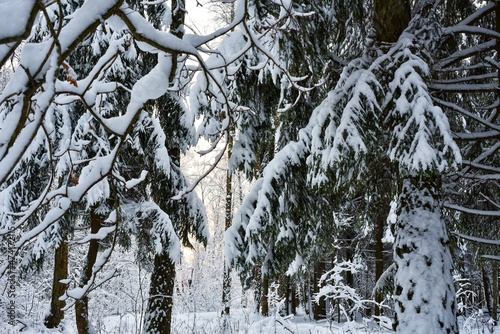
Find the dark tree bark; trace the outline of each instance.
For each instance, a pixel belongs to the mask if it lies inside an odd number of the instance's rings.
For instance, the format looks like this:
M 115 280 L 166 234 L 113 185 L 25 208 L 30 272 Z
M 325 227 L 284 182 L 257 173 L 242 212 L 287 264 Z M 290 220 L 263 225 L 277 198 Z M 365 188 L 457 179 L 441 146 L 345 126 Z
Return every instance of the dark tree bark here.
M 326 268 L 325 267 L 325 261 L 320 260 L 315 262 L 314 265 L 313 291 L 315 296 L 319 291 L 320 287 L 319 286 L 319 282 L 321 277 L 325 272 Z M 313 318 L 316 320 L 324 319 L 326 316 L 326 298 L 322 296 L 318 302 L 313 302 Z
M 67 279 L 68 275 L 68 246 L 66 241 L 62 240 L 60 244 L 55 250 L 52 289 L 51 299 L 50 314 L 45 319 L 44 323 L 47 328 L 57 328 L 64 317 L 62 309 L 65 305 L 65 301 L 59 300 L 59 297 L 63 295 L 66 289 L 66 285 L 60 282 L 60 280 Z
M 296 314 L 297 312 L 297 302 L 298 304 L 297 293 L 296 284 L 294 284 L 293 281 L 290 288 L 291 310 L 291 314 Z
M 384 272 L 383 243 L 382 239 L 384 234 L 385 222 L 387 218 L 387 215 L 379 214 L 376 219 L 375 242 L 375 282 L 379 282 L 378 281 Z M 381 303 L 383 299 L 383 293 L 377 292 L 374 297 L 375 297 L 375 303 Z M 378 305 L 376 304 L 374 310 L 374 316 L 381 316 L 381 311 Z
M 378 282 L 385 270 L 384 255 L 384 245 L 383 240 L 386 222 L 390 211 L 390 205 L 395 189 L 394 174 L 391 170 L 390 166 L 390 162 L 388 158 L 381 155 L 376 164 L 373 168 L 374 174 L 372 181 L 375 187 L 374 198 L 372 206 L 374 211 L 375 235 L 375 282 Z M 383 294 L 379 291 L 375 293 L 374 298 L 377 303 L 381 303 L 383 300 Z M 375 305 L 374 310 L 374 316 L 381 316 L 381 311 L 378 305 Z
M 233 192 L 232 189 L 232 174 L 228 168 L 226 172 L 226 192 L 225 215 L 225 230 L 231 227 L 232 219 Z M 231 283 L 230 268 L 225 267 L 223 277 L 222 297 L 223 311 L 223 315 L 229 316 L 230 312 L 230 301 Z M 230 129 L 228 137 L 227 156 L 229 161 L 231 157 L 232 148 L 233 146 L 232 129 Z M 224 327 L 226 324 L 224 322 Z
M 306 275 L 303 287 L 302 286 L 303 292 L 303 303 L 305 308 L 306 314 L 311 315 L 312 313 L 312 307 L 311 286 L 311 273 L 309 269 L 306 273 Z
M 186 11 L 185 6 L 185 0 L 171 0 L 172 16 L 172 21 L 170 25 L 170 33 L 179 38 L 182 39 L 185 33 L 184 29 L 185 15 Z M 177 66 L 177 59 L 178 53 L 172 53 L 172 67 L 170 75 L 170 81 L 172 82 L 176 76 Z
M 254 307 L 255 307 L 254 311 L 258 314 L 260 310 L 261 299 L 262 289 L 262 283 L 261 270 L 259 266 L 256 266 L 253 271 L 253 277 L 252 279 L 254 283 L 255 281 L 254 292 Z
M 296 307 L 295 302 L 296 302 L 295 295 L 295 290 L 292 278 L 285 274 L 280 275 L 279 291 L 279 295 L 285 297 L 285 303 L 284 307 L 285 315 L 295 314 Z
M 378 42 L 392 43 L 397 41 L 401 34 L 408 25 L 411 14 L 409 0 L 374 0 L 374 24 Z
M 86 294 L 84 297 L 76 301 L 75 308 L 76 325 L 79 334 L 86 334 L 90 333 L 91 325 L 88 313 L 88 297 Z M 99 245 L 97 239 L 92 239 L 89 243 L 88 251 L 84 268 L 83 275 L 80 280 L 80 287 L 85 286 L 89 281 L 92 275 L 92 270 L 97 258 Z M 95 208 L 92 208 L 90 214 L 91 234 L 97 234 L 104 219 L 103 217 L 96 213 Z
M 260 299 L 261 313 L 264 317 L 269 315 L 269 303 L 268 299 L 269 289 L 269 279 L 268 274 L 263 274 L 262 277 L 261 294 Z
M 224 268 L 223 277 L 222 298 L 223 309 L 222 314 L 228 316 L 230 313 L 230 300 L 231 282 L 230 269 L 228 268 Z
M 171 259 L 167 252 L 163 252 L 156 255 L 154 261 L 154 270 L 151 276 L 151 279 L 147 312 L 145 319 L 145 325 L 146 333 L 165 334 L 170 334 L 171 332 L 172 309 L 173 305 L 173 297 L 175 282 L 176 271 L 175 264 Z
M 498 300 L 499 296 L 498 291 L 498 268 L 497 263 L 496 261 L 492 261 L 492 295 L 493 299 L 492 306 L 492 310 L 491 317 L 496 321 L 498 321 Z
M 353 263 L 355 254 L 353 250 L 354 244 L 352 243 L 345 249 L 345 253 L 346 261 Z M 347 270 L 346 272 L 345 270 L 345 281 L 347 286 L 355 288 L 354 276 L 351 270 Z M 351 239 L 351 240 L 355 238 L 354 235 L 353 235 L 348 238 Z
M 489 278 L 485 268 L 484 269 L 484 265 L 481 269 L 482 274 L 483 286 L 483 290 L 485 303 L 489 314 L 492 314 L 492 310 L 491 293 Z

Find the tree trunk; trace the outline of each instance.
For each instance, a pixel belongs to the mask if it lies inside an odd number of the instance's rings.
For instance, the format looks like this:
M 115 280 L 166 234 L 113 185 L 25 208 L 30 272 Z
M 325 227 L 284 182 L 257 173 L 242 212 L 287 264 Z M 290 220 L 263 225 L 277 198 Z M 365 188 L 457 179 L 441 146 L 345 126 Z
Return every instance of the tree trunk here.
M 384 272 L 384 268 L 383 247 L 384 249 L 383 241 L 385 221 L 387 219 L 387 215 L 380 214 L 380 210 L 376 220 L 375 243 L 375 282 L 379 282 L 378 281 Z M 381 312 L 380 307 L 377 305 L 382 302 L 383 298 L 383 293 L 377 292 L 374 297 L 376 304 L 374 308 L 374 316 L 380 316 Z
M 396 228 L 396 240 L 394 246 L 394 259 L 396 268 L 395 281 L 395 308 L 398 321 L 396 328 L 398 333 L 430 334 L 453 333 L 458 333 L 455 293 L 452 271 L 452 262 L 448 244 L 449 240 L 442 214 L 439 201 L 440 179 L 427 176 L 414 175 L 404 180 L 399 200 L 398 217 Z
M 345 270 L 345 279 L 346 285 L 352 288 L 355 288 L 354 276 L 351 270 L 347 270 L 346 272 Z M 352 244 L 345 249 L 345 253 L 346 261 L 353 263 L 354 259 L 354 254 L 355 256 L 353 249 L 356 249 L 353 247 L 355 247 L 353 243 L 350 243 Z M 348 237 L 352 240 L 354 239 L 354 235 Z
M 227 158 L 228 156 L 228 167 L 226 173 L 226 192 L 225 215 L 225 230 L 231 227 L 232 219 L 232 204 L 233 200 L 232 181 L 232 174 L 229 169 L 229 162 L 231 155 L 233 144 L 232 131 L 232 127 L 230 127 L 228 137 Z M 222 290 L 222 294 L 223 314 L 227 316 L 230 314 L 230 299 L 231 283 L 230 268 L 224 265 L 223 284 Z
M 325 261 L 320 261 L 314 262 L 314 271 L 313 286 L 314 296 L 318 293 L 320 288 L 319 284 L 321 276 L 325 273 Z M 316 320 L 324 319 L 326 316 L 326 299 L 323 295 L 318 302 L 313 302 L 313 318 Z
M 290 300 L 291 298 L 291 314 L 297 314 L 297 295 L 296 284 L 293 282 L 292 281 L 290 291 L 291 295 Z
M 184 29 L 185 15 L 186 11 L 185 6 L 185 0 L 171 0 L 172 15 L 171 19 L 172 19 L 170 26 L 170 33 L 179 38 L 182 39 L 185 33 Z M 176 75 L 177 69 L 177 60 L 178 52 L 172 52 L 172 66 L 169 81 L 173 82 Z
M 310 267 L 309 265 L 309 270 L 307 270 L 306 275 L 306 280 L 304 283 L 304 304 L 306 309 L 306 313 L 308 314 L 310 320 L 313 313 L 313 312 L 311 288 L 311 272 Z
M 230 299 L 231 283 L 230 268 L 224 268 L 223 277 L 222 297 L 223 311 L 222 310 L 223 315 L 228 316 L 229 316 L 230 312 Z
M 288 276 L 284 274 L 279 275 L 278 284 L 278 288 L 277 295 L 280 299 L 284 296 L 284 310 L 286 315 L 288 315 L 289 300 L 288 291 Z
M 292 309 L 293 307 L 293 299 L 292 292 L 293 294 L 292 285 L 292 281 L 291 277 L 286 275 L 286 290 L 285 288 L 286 294 L 286 315 L 294 314 L 293 313 Z
M 378 282 L 385 270 L 384 265 L 384 245 L 383 240 L 386 222 L 390 211 L 391 202 L 395 188 L 394 175 L 391 170 L 390 161 L 387 156 L 379 155 L 379 156 L 371 170 L 373 170 L 373 176 L 372 180 L 374 193 L 372 207 L 375 226 L 375 282 Z M 376 291 L 374 297 L 376 304 L 374 308 L 374 316 L 381 316 L 381 310 L 378 304 L 382 302 L 384 296 L 381 291 Z
M 489 314 L 491 315 L 492 313 L 491 296 L 491 292 L 489 280 L 488 275 L 484 266 L 481 268 L 483 283 L 483 290 L 485 303 Z
M 171 334 L 171 325 L 173 302 L 173 295 L 174 291 L 176 270 L 174 261 L 170 257 L 167 251 L 162 253 L 155 255 L 154 264 L 154 269 L 151 278 L 148 304 L 145 319 L 145 325 L 146 333 L 167 334 Z
M 289 315 L 294 313 L 295 311 L 293 303 L 294 303 L 294 298 L 293 293 L 295 292 L 293 288 L 292 278 L 286 274 L 282 274 L 280 277 L 279 292 L 279 296 L 284 296 L 285 298 L 285 303 L 284 307 L 285 315 Z
M 253 271 L 253 282 L 255 282 L 254 291 L 254 310 L 256 314 L 258 314 L 260 309 L 261 298 L 262 290 L 262 279 L 261 270 L 259 266 L 255 266 L 254 270 Z
M 86 334 L 91 333 L 92 326 L 88 316 L 88 297 L 86 294 L 84 297 L 76 301 L 75 306 L 75 314 L 77 330 L 79 334 Z M 92 275 L 92 270 L 97 258 L 99 245 L 97 239 L 93 239 L 89 241 L 89 246 L 83 273 L 80 282 L 80 287 L 85 286 L 89 281 Z M 95 208 L 92 208 L 90 214 L 91 235 L 98 233 L 104 218 L 95 212 Z
M 355 283 L 355 281 L 353 273 L 351 270 L 347 270 L 346 272 L 345 270 L 345 282 L 347 286 L 356 289 L 358 288 Z M 351 243 L 350 246 L 345 249 L 345 253 L 346 259 L 348 262 L 353 263 L 355 254 L 353 250 L 355 248 L 353 243 Z M 352 302 L 348 299 L 342 299 L 344 300 L 339 300 L 336 302 L 340 303 L 344 302 L 349 308 L 353 306 Z M 350 235 L 348 239 L 354 240 L 354 235 Z M 354 317 L 354 314 L 352 314 L 348 317 Z M 340 314 L 338 317 L 340 323 Z M 354 320 L 354 318 L 350 318 L 352 319 L 347 319 L 350 320 Z
M 171 258 L 167 250 L 169 245 L 163 245 L 163 251 L 155 256 L 153 270 L 150 283 L 149 296 L 146 313 L 144 320 L 144 326 L 146 333 L 163 334 L 170 334 L 171 330 L 173 301 L 173 296 L 175 285 L 176 272 L 175 263 Z M 171 14 L 170 33 L 180 39 L 184 37 L 185 7 L 185 0 L 171 0 Z M 164 143 L 169 152 L 173 164 L 180 168 L 181 151 L 177 144 L 168 141 Z M 161 208 L 168 214 L 175 212 L 170 217 L 174 226 L 183 224 L 177 220 L 182 220 L 182 218 L 175 214 L 178 208 L 176 204 L 163 204 Z M 172 84 L 176 76 L 177 70 L 177 58 L 179 54 L 173 50 L 171 54 L 172 64 L 169 80 Z M 159 196 L 165 196 L 165 194 L 155 193 L 152 199 L 157 203 L 163 203 Z
M 498 321 L 498 297 L 499 299 L 498 290 L 498 270 L 497 263 L 496 261 L 492 261 L 492 298 L 493 296 L 492 310 L 491 317 L 496 321 Z
M 47 328 L 57 328 L 64 317 L 62 309 L 65 305 L 65 301 L 59 300 L 59 297 L 63 295 L 66 289 L 66 285 L 60 282 L 60 280 L 67 279 L 68 275 L 68 246 L 66 240 L 62 240 L 58 247 L 56 248 L 54 258 L 54 263 L 52 287 L 50 314 L 45 318 L 44 323 Z
M 261 314 L 264 316 L 269 316 L 269 303 L 268 299 L 269 289 L 269 278 L 267 274 L 263 274 L 262 277 L 261 294 L 260 298 Z
M 374 25 L 376 32 L 377 39 L 379 42 L 392 43 L 396 42 L 401 34 L 408 25 L 411 16 L 409 0 L 374 0 Z

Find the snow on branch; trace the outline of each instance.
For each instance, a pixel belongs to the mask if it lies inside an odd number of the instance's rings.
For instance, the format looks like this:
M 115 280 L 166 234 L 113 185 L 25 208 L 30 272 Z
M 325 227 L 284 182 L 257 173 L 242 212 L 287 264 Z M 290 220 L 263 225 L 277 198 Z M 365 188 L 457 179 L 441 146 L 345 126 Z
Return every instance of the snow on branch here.
M 443 203 L 443 207 L 453 210 L 465 213 L 483 216 L 500 217 L 500 210 L 481 210 L 468 208 L 460 205 L 455 204 L 448 202 Z
M 489 147 L 487 148 L 475 158 L 472 162 L 473 163 L 478 163 L 498 154 L 498 151 L 500 151 L 500 142 L 496 142 Z M 498 136 L 498 132 L 496 130 L 494 135 Z
M 392 161 L 398 161 L 402 168 L 418 171 L 433 169 L 441 171 L 457 167 L 461 160 L 460 152 L 452 136 L 448 120 L 441 109 L 433 104 L 426 79 L 429 75 L 429 67 L 427 63 L 417 51 L 420 35 L 426 29 L 419 29 L 417 35 L 403 34 L 399 41 L 386 53 L 375 59 L 356 60 L 345 68 L 336 87 L 313 115 L 311 152 L 313 157 L 308 160 L 314 171 L 311 177 L 313 185 L 325 180 L 324 172 L 343 161 L 349 161 L 351 168 L 342 172 L 348 179 L 360 173 L 353 174 L 352 166 L 358 165 L 362 166 L 362 155 L 374 149 L 367 149 L 372 142 L 378 143 L 379 134 L 384 133 L 390 138 L 388 154 Z M 381 111 L 388 111 L 387 115 L 382 116 Z M 337 168 L 337 175 L 342 170 Z
M 334 263 L 334 267 L 330 270 L 322 275 L 318 284 L 323 285 L 315 296 L 316 303 L 323 297 L 327 299 L 333 300 L 332 304 L 338 305 L 348 320 L 354 311 L 365 308 L 367 303 L 374 303 L 373 300 L 364 300 L 355 289 L 347 285 L 344 281 L 344 272 L 350 272 L 355 273 L 363 268 L 359 264 L 348 261 L 338 263 Z M 345 305 L 349 305 L 349 309 L 346 309 Z
M 500 126 L 493 123 L 463 108 L 452 102 L 442 100 L 438 98 L 433 97 L 433 101 L 444 107 L 446 107 L 458 112 L 470 119 L 477 121 L 477 122 L 486 126 L 498 132 L 500 132 Z
M 226 268 L 235 267 L 238 271 L 242 271 L 247 263 L 253 264 L 252 257 L 261 252 L 254 249 L 252 252 L 253 256 L 249 256 L 248 240 L 246 236 L 247 227 L 253 212 L 255 204 L 257 201 L 260 189 L 262 189 L 263 179 L 257 179 L 248 195 L 246 195 L 243 202 L 234 216 L 231 227 L 227 229 L 224 235 L 225 245 L 225 250 Z
M 500 174 L 500 167 L 491 166 L 474 162 L 472 162 L 469 160 L 463 160 L 462 163 L 462 165 L 467 166 L 469 166 L 479 170 L 488 171 L 494 172 Z
M 92 274 L 88 281 L 85 285 L 66 290 L 63 296 L 59 297 L 67 302 L 63 310 L 65 311 L 73 307 L 77 300 L 81 299 L 88 295 L 89 293 L 98 288 L 111 279 L 117 276 L 119 273 L 117 269 L 106 271 L 102 276 L 98 277 L 97 274 L 103 270 L 105 264 L 109 261 L 112 254 L 112 248 L 107 248 L 109 249 L 104 250 L 100 256 L 96 261 L 92 268 Z M 68 284 L 70 281 L 65 279 L 62 283 Z
M 274 234 L 269 231 L 276 228 L 275 219 L 280 215 L 279 211 L 281 207 L 278 203 L 282 192 L 279 188 L 290 173 L 291 168 L 302 163 L 308 153 L 307 136 L 296 142 L 291 142 L 279 151 L 263 171 L 263 176 L 257 180 L 235 215 L 231 227 L 225 232 L 225 249 L 226 265 L 235 267 L 242 272 L 246 266 L 262 261 L 268 254 L 269 249 L 265 240 Z M 269 243 L 279 242 L 279 238 L 274 239 L 270 238 Z
M 466 84 L 464 83 L 460 84 L 456 84 L 449 82 L 451 83 L 430 83 L 428 87 L 434 90 L 445 92 L 494 92 L 498 90 L 498 85 L 495 83 L 490 83 L 492 84 L 486 83 Z
M 23 209 L 5 206 L 10 226 L 3 224 L 1 234 L 9 233 L 8 228 L 25 230 L 16 245 L 19 249 L 51 227 L 55 228 L 58 220 L 65 215 L 74 203 L 85 201 L 89 205 L 108 200 L 110 193 L 108 177 L 120 179 L 129 189 L 144 180 L 145 173 L 138 179 L 127 180 L 121 176 L 118 165 L 127 139 L 138 120 L 146 102 L 159 97 L 169 90 L 172 53 L 182 53 L 192 55 L 199 61 L 201 69 L 210 77 L 210 72 L 197 49 L 202 47 L 188 39 L 182 40 L 168 33 L 157 30 L 142 16 L 120 1 L 87 0 L 72 15 L 67 15 L 56 31 L 48 32 L 43 41 L 29 40 L 23 47 L 18 65 L 0 95 L 0 179 L 1 189 L 6 201 L 13 200 L 13 190 L 21 167 L 20 162 L 37 147 L 46 145 L 50 150 L 50 161 L 44 160 L 51 175 L 38 189 L 32 189 L 36 196 L 16 205 Z M 132 89 L 109 79 L 121 61 L 134 55 L 127 53 L 131 36 L 149 46 L 150 51 L 158 54 L 158 65 L 147 74 L 132 81 Z M 0 51 L 9 50 L 13 44 L 8 39 L 15 35 L 21 39 L 26 38 L 23 32 L 37 6 L 43 6 L 42 2 L 23 0 L 16 4 L 2 3 L 1 17 L 17 12 L 20 16 L 16 24 L 11 24 L 0 32 Z M 116 36 L 101 44 L 100 56 L 94 51 L 92 60 L 81 66 L 90 69 L 83 78 L 78 78 L 70 59 L 86 39 L 93 36 L 100 26 L 115 30 Z M 119 112 L 109 115 L 101 109 L 106 95 L 114 94 L 118 88 L 122 88 L 131 95 L 125 94 L 125 112 Z M 165 146 L 165 139 L 158 131 L 153 133 L 161 143 L 157 148 L 156 165 L 168 173 L 171 164 Z M 78 121 L 77 125 L 71 123 L 67 113 L 76 114 L 73 103 L 78 100 L 82 102 L 86 112 Z M 40 212 L 42 216 L 39 225 L 32 229 L 28 228 L 26 223 Z M 52 122 L 59 117 L 58 112 L 66 124 L 60 128 L 54 127 Z M 161 226 L 157 226 L 158 235 L 169 234 Z M 46 132 L 45 140 L 37 139 L 42 128 Z M 210 39 L 227 32 L 228 28 L 213 34 Z M 93 148 L 97 151 L 89 155 L 83 152 L 89 148 Z M 60 81 L 61 69 L 66 76 L 66 81 Z M 104 130 L 99 133 L 94 128 L 103 126 Z M 164 217 L 160 220 L 167 225 L 168 219 Z M 1 19 L 0 25 L 10 21 Z M 159 237 L 160 246 L 165 240 Z
M 172 260 L 177 263 L 180 259 L 181 251 L 181 243 L 176 233 L 171 220 L 167 213 L 165 213 L 155 202 L 143 202 L 140 207 L 142 214 L 153 220 L 153 225 L 151 233 L 153 237 L 156 255 L 166 251 Z
M 416 171 L 435 169 L 441 172 L 451 168 L 456 168 L 461 161 L 460 151 L 453 139 L 447 118 L 441 109 L 433 104 L 424 77 L 429 75 L 429 69 L 425 61 L 417 55 L 412 53 L 408 47 L 396 54 L 395 58 L 397 65 L 393 80 L 389 84 L 390 103 L 395 105 L 391 111 L 391 121 L 393 129 L 389 153 L 391 160 L 397 160 L 405 168 Z
M 443 70 L 451 65 L 455 63 L 466 59 L 474 56 L 480 53 L 492 50 L 496 47 L 496 40 L 492 38 L 492 40 L 471 46 L 471 47 L 456 51 L 456 52 L 434 64 L 434 68 L 437 70 Z
M 480 19 L 494 11 L 495 9 L 496 4 L 493 2 L 491 2 L 478 9 L 472 14 L 468 16 L 468 17 L 457 24 L 457 26 L 468 25 L 470 25 L 474 23 Z
M 23 48 L 19 65 L 0 95 L 0 103 L 5 103 L 8 99 L 15 106 L 7 119 L 1 120 L 2 134 L 0 138 L 0 183 L 3 183 L 19 161 L 21 154 L 28 147 L 38 130 L 49 106 L 54 97 L 54 83 L 58 68 L 69 54 L 81 41 L 86 34 L 100 24 L 101 20 L 105 19 L 111 15 L 113 10 L 117 5 L 116 1 L 101 1 L 91 0 L 85 2 L 78 12 L 79 15 L 73 17 L 68 24 L 62 28 L 56 40 L 56 35 L 42 43 L 27 43 Z M 32 105 L 36 106 L 33 116 L 30 116 Z M 32 104 L 27 103 L 32 97 L 36 103 Z M 29 117 L 34 119 L 26 122 Z M 41 92 L 37 91 L 42 88 Z
M 498 38 L 500 37 L 500 33 L 490 29 L 474 26 L 472 26 L 461 24 L 449 27 L 443 29 L 443 34 L 454 34 L 461 33 L 474 34 L 493 37 L 494 38 Z
M 269 215 L 273 209 L 270 206 L 271 200 L 269 199 L 277 196 L 275 185 L 280 181 L 284 180 L 291 166 L 299 165 L 300 163 L 308 152 L 307 148 L 302 141 L 297 142 L 291 142 L 278 152 L 271 162 L 266 167 L 263 172 L 263 181 L 260 189 L 258 192 L 258 196 L 254 211 L 250 219 L 247 229 L 250 233 L 264 222 L 264 219 L 270 219 Z
M 336 166 L 347 157 L 358 160 L 366 153 L 370 143 L 374 140 L 372 130 L 363 129 L 367 118 L 377 119 L 376 114 L 380 109 L 381 86 L 373 72 L 369 68 L 369 63 L 362 59 L 356 59 L 345 67 L 335 89 L 329 93 L 327 97 L 314 111 L 310 119 L 308 127 L 311 132 L 311 155 L 308 159 L 308 164 L 312 169 L 309 178 L 313 185 L 317 185 L 326 180 L 325 171 Z M 353 177 L 351 174 L 348 178 Z
M 483 238 L 474 237 L 472 236 L 457 232 L 452 232 L 450 233 L 462 239 L 479 243 L 489 245 L 500 246 L 500 240 L 494 240 Z
M 33 22 L 39 10 L 39 8 L 36 0 L 19 0 L 15 2 L 7 1 L 0 3 L 0 44 L 6 44 L 18 41 L 19 40 L 25 39 L 29 36 Z M 4 64 L 0 61 L 0 67 Z M 14 20 L 11 18 L 17 18 Z

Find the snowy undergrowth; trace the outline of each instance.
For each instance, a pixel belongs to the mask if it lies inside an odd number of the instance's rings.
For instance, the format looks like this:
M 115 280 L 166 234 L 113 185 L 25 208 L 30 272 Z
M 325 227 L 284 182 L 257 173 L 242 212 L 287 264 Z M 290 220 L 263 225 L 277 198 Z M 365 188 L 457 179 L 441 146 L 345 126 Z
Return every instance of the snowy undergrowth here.
M 371 333 L 391 333 L 391 331 L 383 329 L 371 321 L 340 323 L 309 320 L 308 316 L 282 317 L 276 314 L 266 317 L 254 314 L 248 309 L 236 309 L 230 317 L 228 329 L 225 333 L 240 334 L 283 334 L 287 333 L 302 334 L 329 334 L 352 333 L 360 334 Z M 172 333 L 177 334 L 224 334 L 222 317 L 216 312 L 193 313 L 175 314 Z M 112 334 L 116 333 L 129 334 L 139 334 L 136 325 L 136 316 L 129 314 L 123 315 L 113 315 L 101 320 L 95 327 L 96 334 Z M 44 334 L 56 333 L 77 334 L 76 327 L 68 318 L 64 323 L 64 329 L 49 330 L 40 325 L 33 324 L 23 330 L 24 333 L 31 334 L 37 333 Z M 0 324 L 1 333 L 18 333 L 21 327 L 14 328 Z
M 116 263 L 120 270 L 119 276 L 90 294 L 90 315 L 97 334 L 140 334 L 145 310 L 149 283 L 148 274 L 118 250 Z M 355 334 L 382 333 L 394 333 L 390 330 L 391 320 L 387 318 L 383 327 L 368 318 L 356 317 L 357 321 L 348 322 L 326 321 L 313 321 L 299 307 L 298 315 L 290 317 L 280 315 L 275 309 L 280 309 L 280 297 L 271 298 L 271 316 L 263 317 L 254 313 L 253 297 L 251 291 L 243 294 L 237 292 L 235 287 L 232 295 L 233 303 L 226 333 L 235 334 L 328 334 L 350 333 Z M 190 267 L 185 264 L 178 272 L 178 287 L 174 303 L 174 320 L 171 333 L 178 334 L 223 334 L 223 320 L 220 316 L 220 307 L 218 303 L 220 296 L 220 282 L 213 282 L 211 270 L 216 271 L 221 268 L 211 268 L 207 264 L 207 259 L 199 259 L 200 263 Z M 49 307 L 50 293 L 50 278 L 46 270 L 40 275 L 34 275 L 18 282 L 16 301 L 17 315 L 22 322 L 13 327 L 8 325 L 6 313 L 0 311 L 0 334 L 21 333 L 54 333 L 77 334 L 74 319 L 74 309 L 70 308 L 60 329 L 48 330 L 43 327 L 43 319 Z M 500 334 L 500 330 L 497 326 L 492 333 L 489 329 L 490 325 L 488 315 L 471 305 L 459 303 L 461 314 L 459 318 L 460 332 L 464 334 Z M 457 290 L 457 297 L 467 296 L 470 289 L 469 283 L 463 280 L 457 280 L 461 288 Z M 0 307 L 4 310 L 8 299 L 5 294 L 0 296 Z M 1 286 L 5 286 L 5 276 L 0 281 Z
M 299 309 L 297 316 L 282 316 L 275 310 L 280 308 L 279 300 L 274 304 L 269 317 L 263 317 L 253 312 L 254 308 L 251 301 L 251 292 L 244 295 L 233 293 L 233 305 L 226 332 L 223 329 L 223 320 L 218 311 L 206 311 L 215 305 L 215 300 L 220 291 L 214 289 L 210 295 L 208 288 L 201 294 L 194 291 L 178 291 L 175 302 L 174 317 L 172 329 L 173 334 L 294 334 L 339 334 L 347 333 L 356 334 L 395 333 L 390 330 L 391 320 L 386 317 L 382 326 L 375 323 L 373 319 L 357 317 L 357 321 L 339 323 L 335 321 L 313 321 Z M 130 263 L 126 263 L 119 276 L 112 283 L 114 287 L 105 286 L 93 293 L 90 300 L 91 316 L 97 334 L 140 334 L 145 306 L 144 302 L 147 292 L 147 273 L 139 271 L 138 267 Z M 23 322 L 14 327 L 8 325 L 4 311 L 0 318 L 0 334 L 21 333 L 33 334 L 54 333 L 77 334 L 74 318 L 73 308 L 69 310 L 60 329 L 48 330 L 42 324 L 45 313 L 48 308 L 49 280 L 38 276 L 39 284 L 35 284 L 31 281 L 20 287 L 18 299 L 19 305 L 18 314 Z M 500 330 L 497 326 L 492 333 L 489 329 L 489 317 L 478 310 L 471 310 L 467 314 L 459 317 L 460 332 L 464 334 L 500 334 Z M 2 298 L 2 307 L 7 299 Z M 212 302 L 205 305 L 206 301 Z
M 276 313 L 268 317 L 264 317 L 254 314 L 251 309 L 245 308 L 233 309 L 230 319 L 227 333 L 234 334 L 308 334 L 385 334 L 394 332 L 383 326 L 378 325 L 372 319 L 363 319 L 356 321 L 339 323 L 335 322 L 310 320 L 307 315 L 301 315 L 290 317 L 283 317 Z M 197 313 L 175 313 L 172 334 L 224 334 L 222 318 L 218 312 L 199 312 Z M 95 328 L 97 334 L 136 334 L 140 333 L 136 322 L 141 316 L 128 313 L 124 314 L 114 315 L 100 319 Z M 28 334 L 50 334 L 54 333 L 77 334 L 76 327 L 72 319 L 66 319 L 61 329 L 48 330 L 38 323 L 25 324 L 29 327 L 20 326 L 13 327 L 0 322 L 0 333 L 6 334 L 22 332 Z M 480 312 L 466 319 L 462 317 L 459 320 L 461 334 L 500 334 L 500 329 L 497 327 L 490 331 L 488 322 L 485 316 Z M 386 321 L 385 326 L 390 325 Z

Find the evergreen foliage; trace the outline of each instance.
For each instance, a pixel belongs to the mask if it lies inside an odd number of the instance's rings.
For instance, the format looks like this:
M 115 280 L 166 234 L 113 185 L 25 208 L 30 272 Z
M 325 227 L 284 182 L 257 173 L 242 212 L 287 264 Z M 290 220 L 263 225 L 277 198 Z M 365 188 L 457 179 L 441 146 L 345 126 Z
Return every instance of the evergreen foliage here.
M 371 262 L 365 251 L 375 251 L 376 273 L 366 285 L 375 286 L 374 298 L 378 304 L 391 285 L 397 333 L 459 333 L 453 275 L 467 267 L 480 272 L 486 293 L 491 268 L 492 285 L 491 314 L 496 317 L 498 282 L 498 238 L 500 154 L 498 85 L 499 75 L 500 6 L 495 2 L 452 0 L 386 0 L 304 1 L 242 0 L 235 3 L 229 24 L 205 36 L 185 32 L 185 1 L 92 0 L 24 1 L 0 3 L 0 206 L 1 276 L 18 266 L 25 278 L 46 271 L 48 258 L 53 256 L 64 264 L 53 271 L 51 310 L 44 322 L 55 329 L 74 305 L 78 332 L 91 333 L 93 324 L 89 310 L 92 293 L 120 275 L 112 258 L 117 249 L 133 251 L 139 267 L 151 273 L 149 297 L 144 315 L 144 331 L 170 333 L 177 267 L 181 265 L 182 249 L 208 244 L 208 223 L 204 205 L 194 190 L 202 178 L 212 173 L 227 152 L 226 219 L 232 215 L 233 194 L 230 176 L 240 171 L 253 183 L 225 234 L 225 276 L 235 267 L 246 288 L 253 287 L 261 299 L 263 313 L 268 314 L 269 290 L 283 292 L 289 305 L 299 295 L 308 312 L 317 312 L 326 295 L 332 308 L 355 310 L 369 297 L 347 287 L 365 274 L 346 269 L 356 258 Z M 180 159 L 203 138 L 212 145 L 205 153 L 220 152 L 197 180 L 189 181 Z M 388 224 L 393 237 L 393 264 L 384 259 L 383 234 Z M 327 270 L 335 286 L 318 279 Z M 17 22 L 8 18 L 11 13 L 21 17 Z M 306 286 L 315 286 L 316 297 Z M 229 309 L 226 293 L 223 308 Z M 319 307 L 310 306 L 315 297 Z

